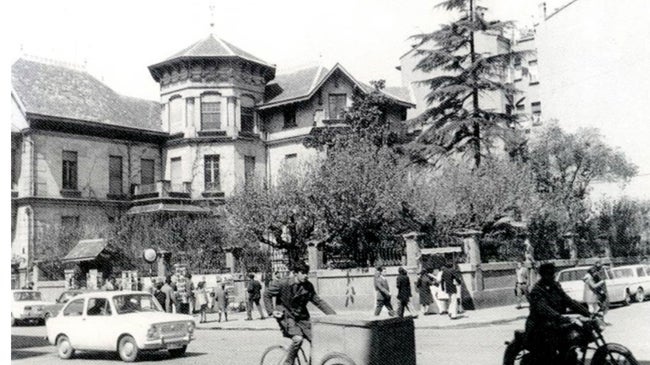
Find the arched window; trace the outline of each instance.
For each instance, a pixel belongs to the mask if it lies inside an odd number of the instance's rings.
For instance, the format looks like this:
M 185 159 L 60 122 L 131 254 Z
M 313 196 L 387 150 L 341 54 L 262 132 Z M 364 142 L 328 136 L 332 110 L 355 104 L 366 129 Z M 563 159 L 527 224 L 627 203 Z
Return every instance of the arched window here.
M 208 130 L 219 130 L 221 127 L 221 96 L 217 94 L 205 94 L 201 96 L 201 130 L 205 131 Z
M 254 132 L 255 118 L 255 102 L 253 98 L 249 96 L 242 96 L 241 101 L 241 132 L 247 132 L 252 133 Z

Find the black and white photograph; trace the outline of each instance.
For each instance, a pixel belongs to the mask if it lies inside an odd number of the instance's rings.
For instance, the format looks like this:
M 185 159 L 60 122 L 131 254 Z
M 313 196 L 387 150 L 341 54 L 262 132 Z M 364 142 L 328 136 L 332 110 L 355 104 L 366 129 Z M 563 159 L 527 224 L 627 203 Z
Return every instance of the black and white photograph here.
M 12 238 L 2 257 L 12 265 L 4 308 L 11 310 L 10 342 L 11 365 L 121 364 L 262 365 L 650 365 L 650 0 L 224 0 L 153 1 L 22 0 L 5 3 L 4 91 L 5 136 L 10 136 L 11 153 L 5 148 L 5 166 L 11 166 L 11 196 L 2 219 Z

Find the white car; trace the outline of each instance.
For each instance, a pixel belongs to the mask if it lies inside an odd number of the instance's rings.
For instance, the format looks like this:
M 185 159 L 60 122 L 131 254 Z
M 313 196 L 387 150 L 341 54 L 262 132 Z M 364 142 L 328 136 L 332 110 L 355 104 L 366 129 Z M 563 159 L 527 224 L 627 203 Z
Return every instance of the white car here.
M 628 265 L 612 268 L 611 270 L 613 274 L 613 281 L 615 281 L 625 288 L 625 292 L 628 297 L 638 302 L 644 302 L 646 295 L 650 294 L 650 268 L 644 265 Z
M 12 290 L 11 321 L 12 326 L 19 322 L 28 321 L 37 321 L 39 322 L 44 321 L 44 314 L 45 316 L 44 308 L 52 303 L 43 301 L 41 293 L 35 290 Z
M 46 324 L 48 341 L 57 347 L 58 357 L 65 359 L 71 358 L 76 350 L 89 351 L 117 351 L 121 359 L 126 362 L 134 362 L 142 351 L 167 350 L 173 356 L 182 356 L 186 351 L 188 345 L 193 338 L 195 323 L 193 317 L 188 315 L 167 313 L 163 311 L 151 293 L 130 291 L 107 291 L 81 294 L 74 297 L 64 306 L 57 316 L 48 320 Z
M 583 303 L 584 301 L 584 278 L 590 266 L 583 266 L 561 270 L 556 274 L 556 279 L 568 296 L 577 301 Z M 604 278 L 610 303 L 621 302 L 625 304 L 629 304 L 629 298 L 626 294 L 624 285 L 619 281 L 613 280 L 612 270 L 606 267 L 602 269 L 606 278 Z

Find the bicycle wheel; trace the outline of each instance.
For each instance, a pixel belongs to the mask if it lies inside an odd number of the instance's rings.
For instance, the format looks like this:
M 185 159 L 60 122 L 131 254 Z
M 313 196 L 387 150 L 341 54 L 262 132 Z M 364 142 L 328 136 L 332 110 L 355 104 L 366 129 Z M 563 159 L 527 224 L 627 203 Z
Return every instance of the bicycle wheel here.
M 275 345 L 270 347 L 266 349 L 262 356 L 260 364 L 263 365 L 282 365 L 286 358 L 287 353 L 287 349 L 283 346 L 279 345 Z M 298 354 L 294 360 L 294 365 L 309 365 L 309 360 L 302 347 L 299 350 Z
M 259 365 L 282 365 L 286 357 L 287 351 L 285 347 L 280 345 L 276 345 L 267 348 L 263 354 Z
M 320 365 L 356 365 L 355 362 L 346 355 L 345 354 L 333 352 L 326 355 L 322 360 Z
M 591 364 L 596 365 L 639 365 L 638 361 L 634 357 L 630 351 L 625 347 L 619 344 L 615 344 L 607 344 L 598 348 L 592 360 Z

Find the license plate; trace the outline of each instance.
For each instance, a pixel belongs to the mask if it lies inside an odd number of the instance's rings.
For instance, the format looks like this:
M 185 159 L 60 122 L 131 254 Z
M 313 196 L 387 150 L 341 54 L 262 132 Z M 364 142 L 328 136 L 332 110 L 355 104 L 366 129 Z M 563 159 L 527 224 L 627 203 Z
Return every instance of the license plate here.
M 179 343 L 172 343 L 174 344 L 169 344 L 167 345 L 167 349 L 179 349 L 183 347 L 183 344 Z

